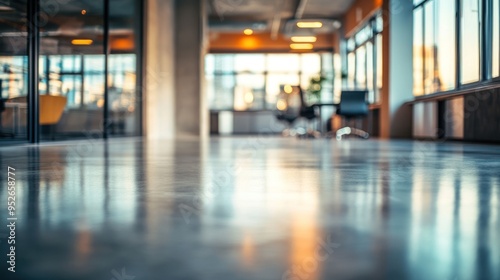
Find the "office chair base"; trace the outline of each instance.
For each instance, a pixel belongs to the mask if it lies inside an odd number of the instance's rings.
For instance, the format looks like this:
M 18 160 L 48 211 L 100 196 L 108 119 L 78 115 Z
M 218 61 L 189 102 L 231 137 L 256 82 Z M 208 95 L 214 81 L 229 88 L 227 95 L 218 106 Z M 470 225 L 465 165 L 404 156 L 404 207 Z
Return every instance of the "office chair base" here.
M 336 133 L 336 139 L 338 140 L 342 140 L 342 137 L 345 135 L 355 135 L 360 137 L 364 139 L 368 139 L 369 137 L 369 133 L 360 129 L 348 127 L 346 127 L 339 129 Z
M 282 136 L 287 137 L 293 137 L 297 135 L 298 133 L 295 129 L 289 128 L 287 128 L 282 131 Z

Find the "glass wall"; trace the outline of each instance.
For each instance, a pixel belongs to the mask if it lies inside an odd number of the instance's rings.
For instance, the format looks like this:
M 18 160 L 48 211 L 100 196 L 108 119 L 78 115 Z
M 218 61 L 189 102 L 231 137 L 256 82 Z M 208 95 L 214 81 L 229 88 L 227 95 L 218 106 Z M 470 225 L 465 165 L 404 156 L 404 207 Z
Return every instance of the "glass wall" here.
M 333 58 L 331 53 L 291 54 L 261 54 L 210 54 L 206 56 L 205 70 L 208 93 L 209 105 L 211 110 L 235 110 L 239 111 L 256 110 L 273 110 L 276 105 L 277 98 L 283 85 L 300 85 L 304 90 L 308 88 L 311 79 L 322 76 L 328 79 L 323 85 L 322 101 L 333 101 Z
M 105 65 L 104 30 L 104 1 L 99 1 L 94 3 L 79 1 L 66 1 L 59 4 L 58 11 L 47 15 L 47 24 L 41 26 L 40 33 L 40 56 L 39 79 L 41 139 L 46 140 L 70 136 L 82 136 L 86 131 L 96 133 L 103 131 L 103 109 L 105 89 Z M 42 5 L 41 10 L 48 8 Z
M 368 24 L 363 27 L 353 36 L 347 40 L 347 87 L 351 89 L 365 89 L 369 91 L 368 99 L 370 103 L 376 103 L 380 102 L 380 92 L 382 88 L 382 41 L 383 19 L 381 15 L 377 16 L 369 20 Z
M 140 134 L 140 91 L 141 48 L 142 0 L 117 0 L 95 1 L 71 0 L 73 1 L 38 1 L 40 6 L 38 79 L 40 138 L 44 140 L 91 137 L 95 138 L 103 135 L 120 136 Z M 0 81 L 2 92 L 0 107 L 2 109 L 0 133 L 0 138 L 12 138 L 21 137 L 27 140 L 27 97 L 32 95 L 27 89 L 27 69 L 28 61 L 35 58 L 28 58 L 26 50 L 27 46 L 26 20 L 27 2 L 19 1 L 9 1 L 17 3 L 10 8 L 0 3 L 2 19 L 0 33 L 2 44 L 0 62 L 4 71 L 0 76 Z
M 26 11 L 27 7 L 26 1 L 9 1 L 7 2 L 1 2 L 0 23 L 0 141 L 27 141 L 27 132 L 28 106 L 27 102 L 28 88 L 28 59 L 27 48 L 28 38 L 24 28 L 27 21 Z
M 141 85 L 140 81 L 141 77 L 140 72 L 142 60 L 141 51 L 141 31 L 142 25 L 141 8 L 143 1 L 139 0 L 110 0 L 110 20 L 109 18 L 110 54 L 108 57 L 109 67 L 108 73 L 109 89 L 109 99 L 108 108 L 110 112 L 109 130 L 108 131 L 110 135 L 140 135 L 141 131 Z

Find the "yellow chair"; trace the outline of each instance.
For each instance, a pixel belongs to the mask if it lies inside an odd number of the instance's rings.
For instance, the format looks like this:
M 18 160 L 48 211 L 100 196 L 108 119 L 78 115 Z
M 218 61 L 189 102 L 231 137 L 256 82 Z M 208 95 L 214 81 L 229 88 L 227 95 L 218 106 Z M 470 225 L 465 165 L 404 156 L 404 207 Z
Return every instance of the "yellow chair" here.
M 64 111 L 67 102 L 67 98 L 62 96 L 46 95 L 40 95 L 40 115 L 39 119 L 40 125 L 54 125 L 58 123 Z M 27 97 L 17 97 L 15 98 L 11 98 L 6 102 L 13 103 L 22 103 L 27 104 Z
M 40 95 L 40 125 L 56 125 L 60 120 L 66 106 L 67 98 L 62 96 L 44 95 Z

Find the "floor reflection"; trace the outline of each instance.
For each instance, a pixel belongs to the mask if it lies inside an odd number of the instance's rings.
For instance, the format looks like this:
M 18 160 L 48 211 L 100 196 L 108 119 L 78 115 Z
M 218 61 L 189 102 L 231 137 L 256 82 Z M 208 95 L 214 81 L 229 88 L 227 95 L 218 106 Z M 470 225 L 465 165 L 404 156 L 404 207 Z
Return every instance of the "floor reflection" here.
M 500 152 L 495 146 L 449 143 L 394 141 L 305 141 L 265 138 L 222 138 L 203 143 L 194 141 L 144 142 L 137 140 L 85 141 L 46 146 L 0 148 L 0 164 L 5 171 L 9 165 L 17 169 L 17 260 L 19 269 L 15 279 L 111 279 L 121 272 L 142 279 L 500 279 L 500 173 Z M 7 191 L 0 187 L 0 207 L 7 210 Z M 6 252 L 5 231 L 0 230 L 0 251 Z M 7 213 L 2 209 L 0 219 L 6 221 Z M 0 180 L 6 182 L 6 172 L 2 172 Z

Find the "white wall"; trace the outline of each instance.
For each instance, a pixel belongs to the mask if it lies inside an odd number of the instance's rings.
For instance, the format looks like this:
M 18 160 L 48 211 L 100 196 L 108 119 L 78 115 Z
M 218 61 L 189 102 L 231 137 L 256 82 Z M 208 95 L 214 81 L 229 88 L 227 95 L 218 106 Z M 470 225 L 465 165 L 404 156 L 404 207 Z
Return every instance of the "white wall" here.
M 143 70 L 144 74 L 145 84 L 143 95 L 143 109 L 144 133 L 147 139 L 170 139 L 175 138 L 175 99 L 174 76 L 174 31 L 173 0 L 149 0 L 146 2 L 145 31 L 145 66 Z
M 204 66 L 206 17 L 205 12 L 205 0 L 147 0 L 146 5 L 145 50 L 145 62 L 144 73 L 145 85 L 143 95 L 143 109 L 144 133 L 147 139 L 171 139 L 188 136 L 198 138 L 202 138 L 209 135 L 209 113 L 204 92 Z

